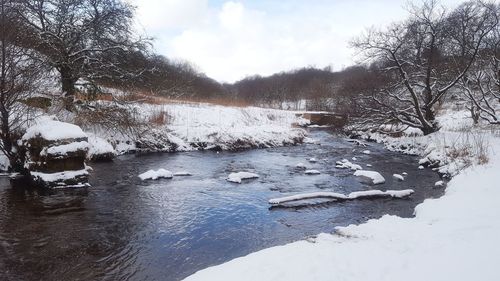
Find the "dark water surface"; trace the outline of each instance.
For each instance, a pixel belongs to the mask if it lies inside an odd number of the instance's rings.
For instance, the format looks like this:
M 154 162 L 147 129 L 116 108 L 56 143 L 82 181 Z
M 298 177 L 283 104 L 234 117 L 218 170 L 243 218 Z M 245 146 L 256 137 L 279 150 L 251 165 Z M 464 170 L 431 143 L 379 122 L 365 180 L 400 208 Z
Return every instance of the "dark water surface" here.
M 92 188 L 69 191 L 44 192 L 10 187 L 7 178 L 0 178 L 0 280 L 179 280 L 201 269 L 222 263 L 267 247 L 284 244 L 323 232 L 332 232 L 336 226 L 343 226 L 390 214 L 407 217 L 412 216 L 414 207 L 426 198 L 440 196 L 444 191 L 432 188 L 439 176 L 429 170 L 417 170 L 416 158 L 386 151 L 380 145 L 370 144 L 371 155 L 360 154 L 363 149 L 325 131 L 314 130 L 310 136 L 321 141 L 321 145 L 310 144 L 298 146 L 235 152 L 194 152 L 170 154 L 131 155 L 118 158 L 112 163 L 93 164 L 94 171 L 91 178 Z M 374 188 L 383 190 L 413 188 L 416 192 L 410 199 L 398 200 L 383 199 L 354 201 L 337 203 L 333 202 L 290 208 L 269 208 L 267 201 L 271 198 L 312 191 L 333 191 L 343 193 Z M 369 163 L 386 178 L 386 184 L 373 186 L 362 183 L 347 170 L 335 169 L 335 161 L 354 156 L 358 158 L 354 163 L 365 165 Z M 159 168 L 175 171 L 187 170 L 192 173 L 192 177 L 177 177 L 173 179 L 142 182 L 136 176 L 146 170 Z M 231 171 L 252 171 L 259 174 L 261 178 L 240 184 L 228 183 L 225 179 Z M 294 167 L 299 161 L 321 171 L 322 175 L 308 176 Z M 392 173 L 409 173 L 404 183 L 393 179 Z M 309 157 L 317 157 L 318 163 L 313 164 L 306 162 Z

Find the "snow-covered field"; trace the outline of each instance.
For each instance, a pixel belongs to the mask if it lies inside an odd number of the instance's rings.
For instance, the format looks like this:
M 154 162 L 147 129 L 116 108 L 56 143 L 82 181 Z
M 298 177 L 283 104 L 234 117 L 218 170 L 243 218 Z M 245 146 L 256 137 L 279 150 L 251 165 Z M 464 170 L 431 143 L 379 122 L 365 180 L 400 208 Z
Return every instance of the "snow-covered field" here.
M 500 280 L 498 262 L 500 258 L 500 244 L 496 242 L 500 234 L 500 208 L 498 202 L 500 195 L 500 137 L 497 130 L 471 127 L 464 112 L 448 112 L 440 118 L 443 128 L 441 132 L 428 136 L 393 138 L 378 136 L 371 136 L 385 143 L 388 148 L 422 156 L 421 164 L 431 165 L 438 171 L 456 176 L 448 183 L 445 195 L 438 199 L 429 199 L 416 207 L 414 219 L 387 215 L 378 220 L 371 220 L 363 224 L 340 227 L 332 234 L 320 234 L 313 238 L 263 250 L 231 261 L 227 263 L 200 271 L 185 280 L 191 281 L 230 280 L 309 280 L 356 280 Z

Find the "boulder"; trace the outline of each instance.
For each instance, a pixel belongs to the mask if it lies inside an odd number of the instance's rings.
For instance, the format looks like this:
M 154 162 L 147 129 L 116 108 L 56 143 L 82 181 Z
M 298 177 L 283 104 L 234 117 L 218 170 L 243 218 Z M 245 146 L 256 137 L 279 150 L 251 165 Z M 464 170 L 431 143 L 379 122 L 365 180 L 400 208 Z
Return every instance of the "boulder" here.
M 46 118 L 41 118 L 36 124 L 28 129 L 21 140 L 21 144 L 26 152 L 25 159 L 25 167 L 29 172 L 30 178 L 35 185 L 52 188 L 63 187 L 77 187 L 88 186 L 88 168 L 85 164 L 89 147 L 87 135 L 79 127 L 75 125 Z

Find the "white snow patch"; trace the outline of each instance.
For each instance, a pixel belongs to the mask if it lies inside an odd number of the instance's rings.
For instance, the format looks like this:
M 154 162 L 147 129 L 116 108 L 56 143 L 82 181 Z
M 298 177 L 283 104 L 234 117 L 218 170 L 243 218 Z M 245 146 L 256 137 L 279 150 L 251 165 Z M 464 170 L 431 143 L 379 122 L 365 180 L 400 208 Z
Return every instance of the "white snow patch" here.
M 92 134 L 88 134 L 88 142 L 90 145 L 88 153 L 88 157 L 90 158 L 94 155 L 110 154 L 115 155 L 117 154 L 115 150 L 111 144 L 107 141 L 104 139 Z
M 312 163 L 316 163 L 317 161 L 317 159 L 313 157 L 311 158 L 309 158 L 308 161 Z
M 444 186 L 444 182 L 442 181 L 438 181 L 435 183 L 435 187 L 443 187 Z
M 227 179 L 228 181 L 236 183 L 240 183 L 245 179 L 250 179 L 259 178 L 259 175 L 255 173 L 247 172 L 236 172 L 230 174 Z
M 316 175 L 321 174 L 321 172 L 317 170 L 306 170 L 304 173 L 308 175 Z
M 350 200 L 366 198 L 379 197 L 385 197 L 402 198 L 407 197 L 414 193 L 414 191 L 410 189 L 405 190 L 389 190 L 385 191 L 377 190 L 359 191 L 350 193 L 349 195 L 345 195 L 340 193 L 330 192 L 315 192 L 299 194 L 278 198 L 270 199 L 268 204 L 277 205 L 289 202 L 306 200 L 311 199 L 323 198 L 343 200 Z
M 336 168 L 343 169 L 360 170 L 362 170 L 362 168 L 360 165 L 356 164 L 353 163 L 346 159 L 342 159 L 344 160 L 338 161 L 336 163 Z
M 40 137 L 46 140 L 60 140 L 76 138 L 86 138 L 87 136 L 80 127 L 73 124 L 58 121 L 51 119 L 52 117 L 45 116 L 38 119 L 35 125 L 28 128 L 25 134 L 23 135 L 22 140 L 28 140 L 36 137 Z
M 186 171 L 180 171 L 176 172 L 172 175 L 177 176 L 191 176 L 192 174 L 190 172 Z
M 68 154 L 69 153 L 80 151 L 87 151 L 89 148 L 89 143 L 85 141 L 81 141 L 79 142 L 74 142 L 67 144 L 54 146 L 47 148 L 42 149 L 40 153 L 41 156 L 48 156 L 46 155 L 55 156 L 64 156 Z
M 371 154 L 371 151 L 369 150 L 365 150 L 361 152 L 364 154 L 368 154 L 367 155 Z
M 393 178 L 394 178 L 400 181 L 404 181 L 405 179 L 403 178 L 405 177 L 399 174 L 393 174 Z
M 305 164 L 301 162 L 295 165 L 297 166 L 294 167 L 301 169 L 306 169 L 307 168 Z
M 417 167 L 419 168 L 417 169 L 421 170 L 425 169 L 425 167 L 421 165 Z
M 148 179 L 155 180 L 161 178 L 171 179 L 173 176 L 172 172 L 164 169 L 161 169 L 157 170 L 150 170 L 146 172 L 139 175 L 138 177 L 142 180 L 150 180 Z
M 66 171 L 54 173 L 46 173 L 30 171 L 30 173 L 33 178 L 37 178 L 43 181 L 48 183 L 51 182 L 55 182 L 68 180 L 76 178 L 82 176 L 87 176 L 89 172 L 85 169 L 81 169 L 83 170 L 70 171 Z
M 354 174 L 355 176 L 369 178 L 372 182 L 374 184 L 380 184 L 385 183 L 385 178 L 379 173 L 375 171 L 359 170 L 357 170 Z

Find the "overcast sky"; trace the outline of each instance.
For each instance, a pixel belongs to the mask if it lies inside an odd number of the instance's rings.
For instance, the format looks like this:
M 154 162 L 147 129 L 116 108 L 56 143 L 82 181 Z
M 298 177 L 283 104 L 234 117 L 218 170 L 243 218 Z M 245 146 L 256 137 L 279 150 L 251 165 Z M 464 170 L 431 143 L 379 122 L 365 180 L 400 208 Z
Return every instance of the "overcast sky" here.
M 232 82 L 253 74 L 268 75 L 277 72 L 305 66 L 324 67 L 330 65 L 335 71 L 354 63 L 353 51 L 349 49 L 349 40 L 371 26 L 380 26 L 405 17 L 407 0 L 243 0 L 239 1 L 209 0 L 130 0 L 137 8 L 137 24 L 139 31 L 155 38 L 155 51 L 170 58 L 187 60 L 194 64 L 200 71 L 221 82 Z M 462 1 L 458 0 L 443 0 L 441 4 L 451 7 Z

